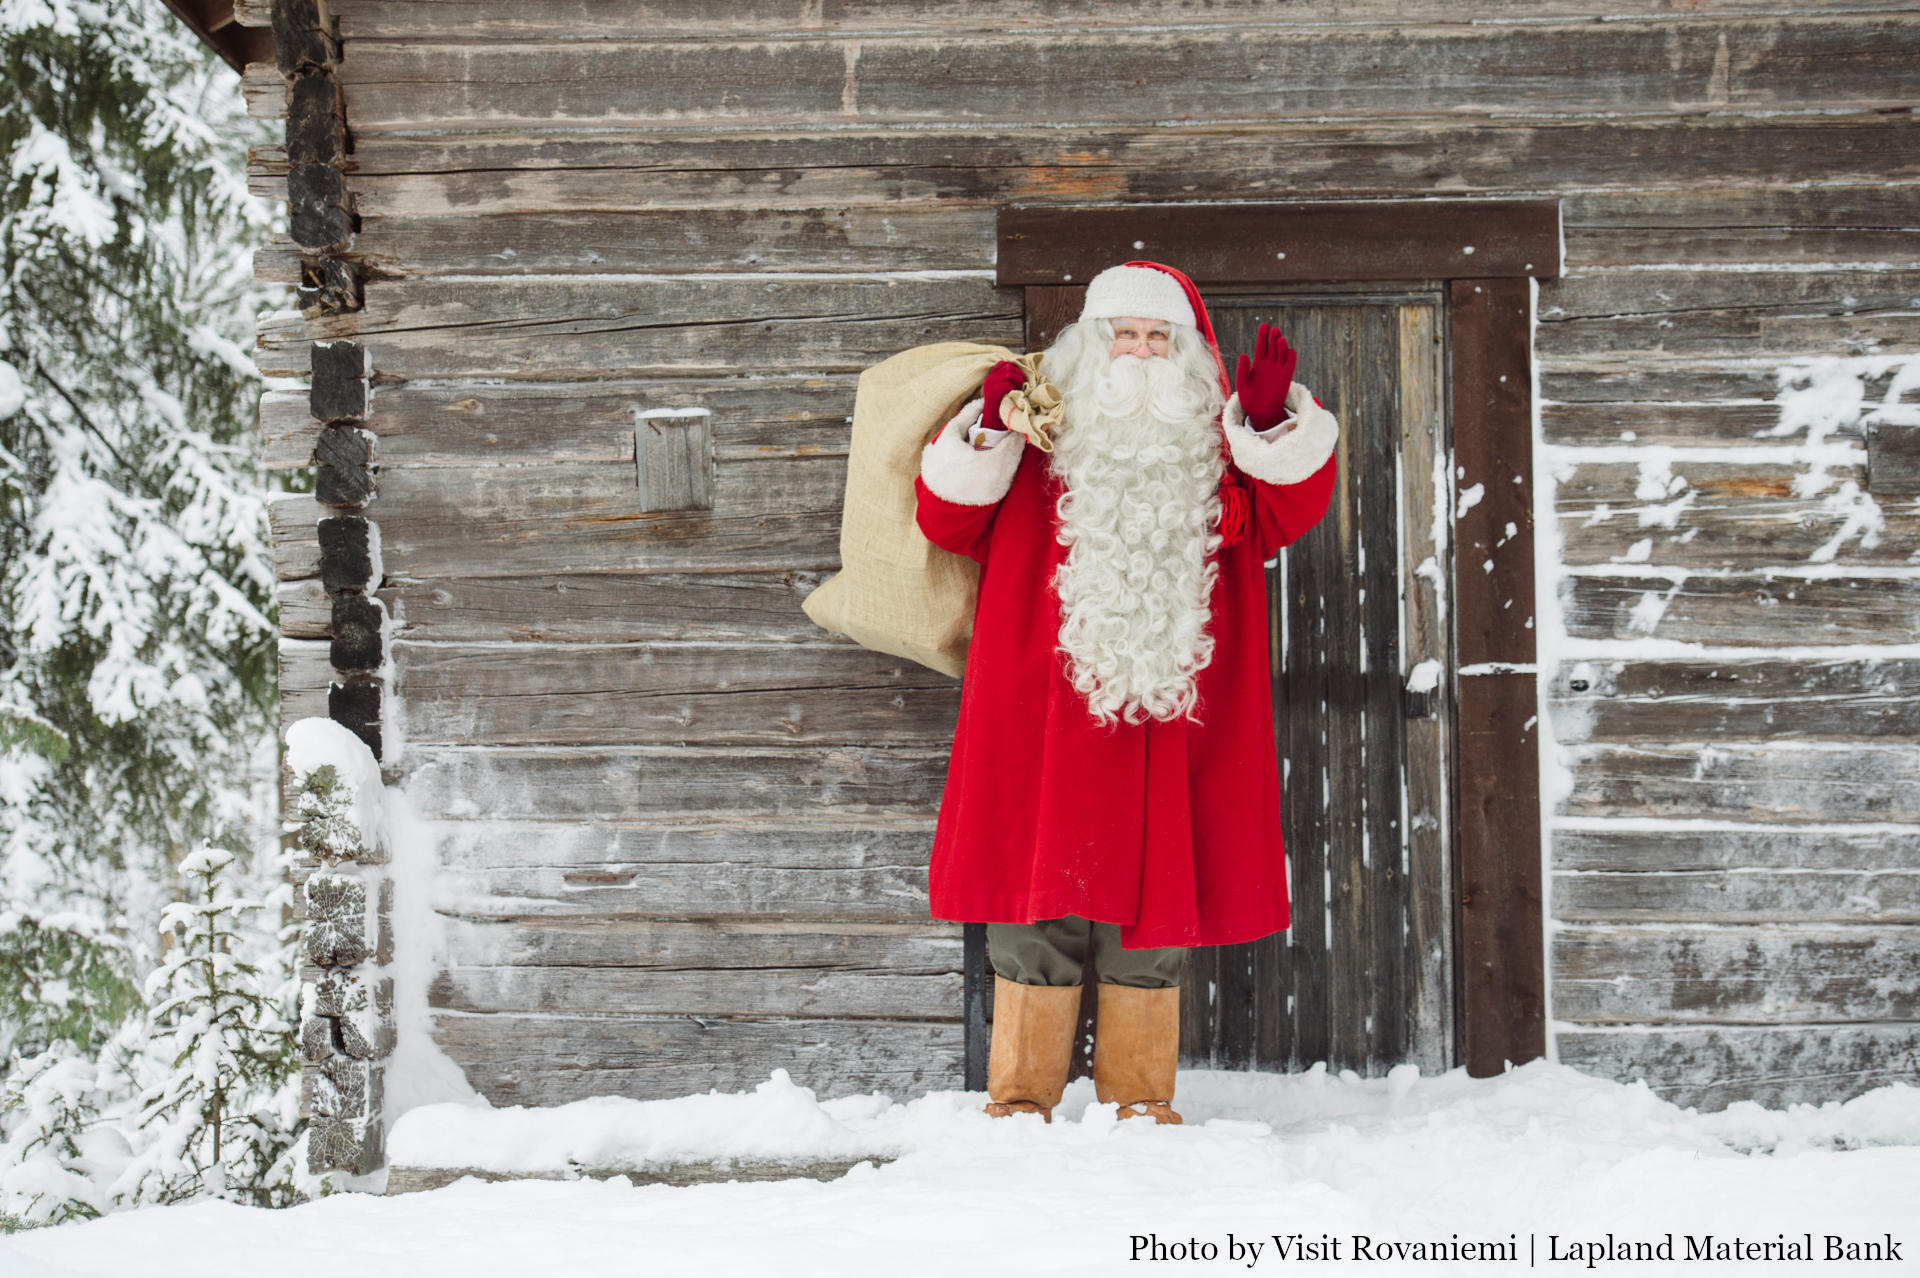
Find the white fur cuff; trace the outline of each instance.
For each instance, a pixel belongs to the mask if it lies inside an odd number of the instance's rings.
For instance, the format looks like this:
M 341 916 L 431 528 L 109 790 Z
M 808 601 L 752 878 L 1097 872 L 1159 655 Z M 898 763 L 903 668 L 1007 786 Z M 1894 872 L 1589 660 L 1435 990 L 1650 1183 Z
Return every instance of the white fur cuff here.
M 1024 437 L 1012 432 L 986 449 L 975 449 L 965 441 L 968 428 L 980 419 L 985 401 L 976 398 L 960 411 L 922 451 L 920 474 L 928 489 L 941 498 L 957 504 L 978 506 L 995 504 L 1007 494 L 1017 470 L 1025 443 Z
M 1250 477 L 1276 485 L 1303 482 L 1322 468 L 1335 450 L 1340 432 L 1334 415 L 1316 404 L 1308 388 L 1295 381 L 1285 399 L 1291 415 L 1282 425 L 1293 424 L 1291 429 L 1264 439 L 1249 427 L 1237 394 L 1228 400 L 1223 419 L 1234 463 Z

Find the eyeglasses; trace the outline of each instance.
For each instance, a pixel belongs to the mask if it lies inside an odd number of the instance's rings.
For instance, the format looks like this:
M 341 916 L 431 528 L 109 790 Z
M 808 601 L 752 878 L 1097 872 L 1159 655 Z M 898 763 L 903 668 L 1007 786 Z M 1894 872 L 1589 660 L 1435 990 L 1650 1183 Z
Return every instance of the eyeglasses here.
M 1113 354 L 1144 348 L 1154 354 L 1165 354 L 1169 348 L 1171 334 L 1169 329 L 1157 325 L 1149 328 L 1124 321 L 1115 321 L 1113 325 L 1114 339 Z

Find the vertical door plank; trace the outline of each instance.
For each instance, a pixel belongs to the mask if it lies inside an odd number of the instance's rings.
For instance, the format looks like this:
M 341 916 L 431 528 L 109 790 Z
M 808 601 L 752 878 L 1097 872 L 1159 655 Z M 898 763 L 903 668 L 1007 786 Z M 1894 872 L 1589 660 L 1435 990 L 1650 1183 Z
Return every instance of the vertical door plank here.
M 1399 308 L 1401 507 L 1404 535 L 1401 574 L 1405 645 L 1401 668 L 1409 673 L 1426 659 L 1439 663 L 1435 701 L 1453 686 L 1452 668 L 1439 582 L 1451 578 L 1450 553 L 1437 514 L 1445 512 L 1446 454 L 1443 417 L 1443 335 L 1436 307 L 1407 304 Z M 1437 704 L 1434 712 L 1405 720 L 1406 746 L 1403 852 L 1407 881 L 1408 1059 L 1429 1076 L 1453 1067 L 1453 978 L 1448 934 L 1452 925 L 1448 839 L 1449 755 L 1444 707 Z

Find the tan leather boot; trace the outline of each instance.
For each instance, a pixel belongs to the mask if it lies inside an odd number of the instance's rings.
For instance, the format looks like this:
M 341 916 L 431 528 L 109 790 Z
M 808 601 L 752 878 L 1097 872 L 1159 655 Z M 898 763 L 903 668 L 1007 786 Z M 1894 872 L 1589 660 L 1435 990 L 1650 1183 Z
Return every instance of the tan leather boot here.
M 1098 1101 L 1118 1104 L 1120 1119 L 1145 1116 L 1161 1124 L 1180 1124 L 1183 1118 L 1169 1105 L 1174 1092 L 1179 1042 L 1179 986 L 1144 989 L 1101 982 L 1099 986 L 1094 1042 L 1093 1074 Z
M 1077 1027 L 1082 993 L 1080 986 L 1047 986 L 1019 984 L 995 975 L 994 1014 L 990 1048 L 987 1114 L 997 1117 L 1024 1112 L 1038 1113 L 1050 1124 L 1052 1109 L 1059 1103 L 1070 1066 L 1072 1042 Z

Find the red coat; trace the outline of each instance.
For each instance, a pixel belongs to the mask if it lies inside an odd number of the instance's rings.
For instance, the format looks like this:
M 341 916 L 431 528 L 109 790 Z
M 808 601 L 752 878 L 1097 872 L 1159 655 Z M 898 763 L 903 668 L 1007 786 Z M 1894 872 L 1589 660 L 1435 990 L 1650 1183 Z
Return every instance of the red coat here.
M 974 629 L 929 872 L 931 915 L 954 921 L 1029 922 L 1068 914 L 1121 925 L 1124 948 L 1229 944 L 1263 937 L 1289 925 L 1271 689 L 1264 561 L 1314 527 L 1328 509 L 1336 477 L 1334 420 L 1307 395 L 1302 420 L 1313 427 L 1279 443 L 1289 465 L 1262 464 L 1275 448 L 1267 441 L 1234 439 L 1235 468 L 1248 475 L 1254 499 L 1249 536 L 1218 551 L 1221 570 L 1211 600 L 1214 658 L 1197 677 L 1197 719 L 1100 726 L 1066 678 L 1053 576 L 1064 556 L 1054 506 L 1061 490 L 1040 450 L 1025 447 L 1003 498 L 978 505 L 947 500 L 927 485 L 979 499 L 982 489 L 938 480 L 934 468 L 975 465 L 950 451 L 941 463 L 930 444 L 917 482 L 917 523 L 932 542 L 983 564 Z M 1305 477 L 1282 483 L 1264 481 L 1257 472 Z

